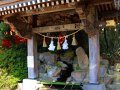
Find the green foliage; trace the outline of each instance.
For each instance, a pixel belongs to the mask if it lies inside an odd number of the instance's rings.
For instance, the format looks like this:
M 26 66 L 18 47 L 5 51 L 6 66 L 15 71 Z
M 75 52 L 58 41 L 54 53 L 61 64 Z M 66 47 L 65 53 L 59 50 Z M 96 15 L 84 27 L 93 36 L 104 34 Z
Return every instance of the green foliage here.
M 8 75 L 7 71 L 4 69 L 0 69 L 0 90 L 13 90 L 15 88 L 18 81 L 18 78 L 17 78 L 12 75 Z
M 5 32 L 9 32 L 10 30 L 10 26 L 7 24 L 3 22 L 1 22 L 0 25 L 0 39 L 4 39 L 3 38 L 9 37 L 10 34 L 6 35 L 5 36 Z
M 119 60 L 120 58 L 120 26 L 119 23 L 116 27 L 116 31 L 115 28 L 105 28 L 105 31 L 102 31 L 101 34 L 100 40 L 101 54 L 104 54 L 108 57 L 106 58 L 110 58 L 112 60 Z
M 3 74 L 1 75 L 0 76 L 4 76 L 2 77 L 0 77 L 0 89 L 1 90 L 1 86 L 2 87 L 4 86 L 6 88 L 8 87 L 13 88 L 17 85 L 17 82 L 22 80 L 23 78 L 27 78 L 27 58 L 26 60 L 27 56 L 27 54 L 26 50 L 27 52 L 26 48 L 27 49 L 25 45 L 21 44 L 19 45 L 15 45 L 11 47 L 13 48 L 7 49 L 1 49 L 0 58 L 0 63 L 1 61 L 0 66 L 0 70 L 3 70 L 1 71 L 0 72 L 1 73 Z M 13 90 L 11 89 L 2 89 L 3 90 Z M 5 82 L 2 82 L 3 81 Z

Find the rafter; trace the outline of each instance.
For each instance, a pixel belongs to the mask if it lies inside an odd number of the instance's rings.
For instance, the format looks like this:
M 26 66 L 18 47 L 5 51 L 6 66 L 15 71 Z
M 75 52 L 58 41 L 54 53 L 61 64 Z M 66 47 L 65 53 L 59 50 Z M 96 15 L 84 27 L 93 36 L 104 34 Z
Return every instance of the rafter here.
M 113 3 L 113 0 L 90 0 L 90 3 L 93 5 L 98 5 L 105 4 L 109 4 Z
M 1 7 L 13 4 L 24 2 L 29 1 L 31 0 L 1 0 L 0 3 L 0 7 Z
M 19 13 L 24 16 L 35 15 L 47 13 L 55 12 L 62 11 L 75 9 L 75 3 L 70 3 L 72 4 L 65 4 L 54 6 L 42 8 L 37 9 L 33 10 L 26 11 L 24 12 Z
M 0 19 L 2 19 L 12 16 L 16 14 L 23 16 L 27 16 L 36 15 L 48 13 L 56 12 L 70 10 L 74 10 L 75 8 L 75 3 L 70 3 L 72 4 L 65 4 L 54 6 L 46 7 L 42 8 L 38 8 L 33 10 L 23 11 L 25 12 L 14 13 L 8 14 L 0 17 Z M 71 13 L 72 13 L 72 12 L 71 11 Z
M 14 10 L 13 8 L 10 12 L 8 9 L 8 12 L 7 10 L 2 12 L 1 14 L 3 15 L 3 16 L 11 13 L 12 12 L 13 13 L 17 13 L 15 12 L 19 13 L 19 12 L 26 16 L 30 15 L 47 13 L 51 12 L 55 12 L 64 10 L 75 9 L 75 8 L 77 4 L 80 8 L 81 7 L 81 3 L 77 2 L 79 1 L 82 2 L 82 0 L 76 0 L 73 2 L 71 2 L 67 3 L 67 0 L 65 0 L 64 3 L 65 4 L 58 4 L 50 6 L 49 7 L 50 3 L 49 2 L 45 3 L 47 2 L 43 3 L 44 5 L 43 7 L 43 4 L 41 8 L 41 5 L 39 9 L 39 5 L 36 5 L 36 4 L 32 6 L 20 7 L 19 8 Z M 112 0 L 89 0 L 89 2 L 87 1 L 86 3 L 90 5 L 95 5 L 108 4 L 112 3 Z M 8 6 L 12 3 L 16 3 L 14 2 L 18 3 L 30 1 L 31 0 L 15 0 L 12 2 L 13 1 L 10 2 L 10 0 L 6 0 L 9 1 L 7 4 L 7 2 L 3 5 L 8 5 Z M 52 2 L 56 1 L 57 0 L 53 0 Z M 26 9 L 30 9 L 31 10 L 26 10 Z M 60 3 L 62 3 L 61 1 Z M 84 4 L 83 2 L 82 4 Z
M 114 11 L 116 10 L 112 11 L 106 11 L 101 13 L 100 16 L 102 18 L 112 18 L 120 16 L 120 12 L 118 11 Z

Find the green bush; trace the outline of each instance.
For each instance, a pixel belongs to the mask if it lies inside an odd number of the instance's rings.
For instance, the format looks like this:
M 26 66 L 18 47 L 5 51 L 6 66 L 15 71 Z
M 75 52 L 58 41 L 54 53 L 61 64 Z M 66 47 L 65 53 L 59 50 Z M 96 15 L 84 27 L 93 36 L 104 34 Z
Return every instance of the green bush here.
M 11 47 L 13 48 L 7 49 L 1 49 L 0 52 L 1 50 L 0 57 L 0 71 L 1 69 L 0 73 L 3 74 L 1 75 L 0 76 L 4 75 L 2 76 L 4 77 L 0 77 L 0 90 L 11 90 L 13 89 L 4 89 L 1 87 L 5 86 L 5 88 L 9 87 L 12 88 L 16 88 L 14 87 L 18 84 L 16 83 L 23 80 L 21 79 L 27 78 L 27 51 L 26 53 L 27 49 L 26 46 L 23 44 L 19 44 L 21 45 L 15 45 Z M 5 82 L 2 82 L 3 81 Z
M 105 54 L 106 56 L 107 57 L 111 59 L 112 61 L 119 60 L 120 60 L 120 24 L 119 24 L 116 26 L 116 30 L 114 30 L 115 28 L 105 28 L 105 30 L 101 32 L 100 38 L 100 42 L 101 54 Z
M 15 77 L 11 75 L 8 75 L 7 71 L 4 69 L 0 69 L 0 90 L 14 90 L 14 88 L 15 88 L 18 81 L 18 78 Z
M 10 36 L 10 34 L 5 35 L 5 32 L 9 32 L 10 30 L 10 26 L 7 24 L 3 22 L 0 22 L 0 39 L 2 39 Z

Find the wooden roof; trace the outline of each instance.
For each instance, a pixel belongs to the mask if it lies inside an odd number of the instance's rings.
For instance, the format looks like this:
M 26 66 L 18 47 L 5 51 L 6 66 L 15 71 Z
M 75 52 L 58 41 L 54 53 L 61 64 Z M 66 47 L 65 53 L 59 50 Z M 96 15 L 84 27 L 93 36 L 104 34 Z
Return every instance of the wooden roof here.
M 7 20 L 11 23 L 13 23 L 19 32 L 25 32 L 24 30 L 27 30 L 25 31 L 27 32 L 20 35 L 25 36 L 27 35 L 25 34 L 31 33 L 31 27 L 35 28 L 47 26 L 60 25 L 66 24 L 81 23 L 81 19 L 79 16 L 76 8 L 81 9 L 82 9 L 83 6 L 85 6 L 85 10 L 86 10 L 86 6 L 88 10 L 89 9 L 87 6 L 91 6 L 95 7 L 95 8 L 98 13 L 99 20 L 108 18 L 113 17 L 115 17 L 116 14 L 114 13 L 117 11 L 114 6 L 113 0 L 14 0 L 14 2 L 6 2 L 6 5 L 4 2 L 4 6 L 2 3 L 2 6 L 0 8 L 0 17 L 2 20 L 7 17 Z M 28 24 L 28 30 L 25 29 Z M 108 14 L 111 12 L 112 12 L 112 14 Z M 27 23 L 25 22 L 22 21 L 27 21 Z M 21 15 L 19 18 L 19 14 Z M 7 0 L 10 1 L 12 0 Z M 21 26 L 23 27 L 22 29 Z M 6 0 L 2 0 L 4 1 Z M 13 19 L 12 17 L 13 15 Z M 22 23 L 22 25 L 20 24 Z M 53 28 L 55 28 L 54 26 Z
M 30 1 L 31 0 L 0 0 L 0 7 L 4 7 L 5 6 L 14 4 L 19 3 Z
M 0 16 L 2 16 L 8 14 L 20 12 L 29 10 L 33 10 L 34 9 L 47 7 L 54 6 L 58 5 L 63 4 L 74 2 L 78 2 L 81 0 L 32 0 L 30 1 L 24 2 L 20 2 L 12 5 L 8 4 L 6 7 L 6 5 L 2 7 L 0 7 Z
M 107 18 L 116 17 L 117 14 L 118 16 L 118 12 L 115 8 L 114 4 L 114 0 L 4 0 L 0 1 L 0 16 L 11 15 L 9 14 L 20 13 L 22 15 L 27 16 L 41 14 L 45 13 L 54 12 L 65 10 L 74 9 L 76 8 L 76 3 L 78 3 L 82 1 L 86 1 L 84 2 L 87 3 L 87 4 L 95 6 L 97 11 L 99 15 L 99 19 L 103 18 Z

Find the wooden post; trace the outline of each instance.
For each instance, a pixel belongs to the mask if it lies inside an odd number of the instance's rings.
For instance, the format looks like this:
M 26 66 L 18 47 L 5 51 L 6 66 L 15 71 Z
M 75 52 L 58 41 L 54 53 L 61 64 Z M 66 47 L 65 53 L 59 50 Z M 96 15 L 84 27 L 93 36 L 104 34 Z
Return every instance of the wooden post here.
M 99 30 L 94 27 L 96 17 L 95 8 L 96 7 L 90 6 L 85 9 L 79 8 L 77 8 L 76 11 L 79 15 L 80 18 L 83 23 L 84 26 L 85 24 L 86 29 L 85 27 L 85 31 L 88 35 L 89 39 L 89 83 L 97 84 L 99 83 L 98 76 L 99 78 L 99 73 L 100 69 L 99 71 L 100 63 L 100 57 L 99 42 Z
M 99 79 L 98 81 L 99 78 L 97 77 L 99 77 L 99 73 L 100 69 L 99 71 L 100 61 L 100 56 L 99 43 L 99 32 L 97 32 L 96 35 L 89 37 L 89 83 L 99 84 L 97 83 L 99 83 Z
M 27 44 L 28 54 L 27 58 L 28 70 L 28 78 L 33 79 L 37 78 L 38 76 L 38 67 L 37 54 L 37 42 L 36 37 L 34 34 L 31 39 L 28 39 Z

